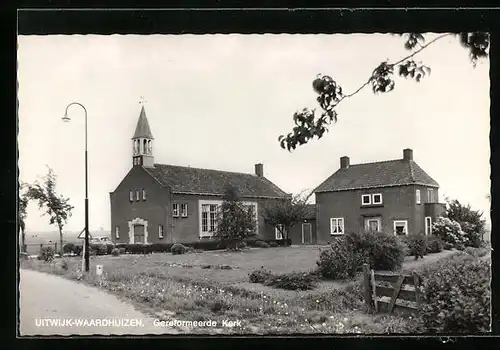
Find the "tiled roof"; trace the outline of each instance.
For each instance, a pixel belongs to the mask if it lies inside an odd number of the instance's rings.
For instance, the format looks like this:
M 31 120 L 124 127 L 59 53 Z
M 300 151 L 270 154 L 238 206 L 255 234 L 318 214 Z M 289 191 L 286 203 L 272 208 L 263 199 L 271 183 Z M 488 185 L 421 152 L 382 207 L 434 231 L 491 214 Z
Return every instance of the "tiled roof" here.
M 140 114 L 133 138 L 131 139 L 140 138 L 146 138 L 153 139 L 153 136 L 151 132 L 150 128 L 145 112 L 144 106 L 142 106 L 140 113 Z
M 434 180 L 412 160 L 406 160 L 400 159 L 396 160 L 384 161 L 371 163 L 350 165 L 347 169 L 339 169 L 315 189 L 315 192 L 324 192 L 377 187 L 419 184 L 434 187 L 439 187 L 438 183 Z
M 201 194 L 214 195 L 223 195 L 228 186 L 233 186 L 238 189 L 240 196 L 245 197 L 261 197 L 280 198 L 288 195 L 266 178 L 251 174 L 222 171 L 170 165 L 159 164 L 155 164 L 153 168 L 143 168 L 149 173 L 161 184 L 164 186 L 170 187 L 173 193 Z

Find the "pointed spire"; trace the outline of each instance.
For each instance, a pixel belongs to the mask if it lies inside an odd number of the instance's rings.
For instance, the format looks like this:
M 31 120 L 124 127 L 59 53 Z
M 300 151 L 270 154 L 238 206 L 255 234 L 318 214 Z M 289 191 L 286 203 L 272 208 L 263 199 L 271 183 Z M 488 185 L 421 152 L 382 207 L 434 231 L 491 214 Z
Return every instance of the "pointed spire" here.
M 144 105 L 142 105 L 138 122 L 135 131 L 134 136 L 131 138 L 134 139 L 139 138 L 143 138 L 154 139 L 152 134 L 150 128 L 146 115 Z

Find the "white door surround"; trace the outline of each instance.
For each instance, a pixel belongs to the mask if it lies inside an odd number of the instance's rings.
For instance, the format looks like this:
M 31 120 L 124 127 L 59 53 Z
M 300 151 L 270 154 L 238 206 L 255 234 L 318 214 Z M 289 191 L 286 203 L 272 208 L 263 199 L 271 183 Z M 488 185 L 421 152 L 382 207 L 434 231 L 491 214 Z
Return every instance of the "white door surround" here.
M 148 243 L 148 222 L 145 220 L 140 218 L 136 218 L 128 222 L 129 230 L 129 242 L 130 244 L 134 244 L 134 225 L 143 225 L 144 227 L 144 243 Z

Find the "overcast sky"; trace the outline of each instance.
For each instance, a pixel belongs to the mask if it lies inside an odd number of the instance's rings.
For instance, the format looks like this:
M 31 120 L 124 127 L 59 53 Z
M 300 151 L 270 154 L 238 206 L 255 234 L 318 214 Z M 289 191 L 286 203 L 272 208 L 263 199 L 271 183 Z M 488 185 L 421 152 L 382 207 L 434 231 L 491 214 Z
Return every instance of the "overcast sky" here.
M 402 149 L 414 149 L 414 160 L 441 185 L 441 193 L 458 199 L 486 212 L 489 220 L 489 202 L 486 197 L 490 190 L 489 107 L 489 63 L 486 59 L 474 69 L 465 51 L 454 37 L 440 40 L 416 57 L 432 67 L 432 74 L 419 83 L 398 78 L 394 92 L 376 96 L 368 88 L 338 107 L 339 120 L 321 140 L 315 140 L 291 153 L 279 148 L 278 136 L 292 131 L 292 114 L 303 107 L 318 108 L 311 83 L 318 73 L 330 74 L 341 84 L 345 92 L 352 92 L 362 84 L 380 62 L 389 59 L 392 63 L 408 54 L 402 37 L 378 34 L 348 35 L 125 35 L 20 36 L 18 42 L 19 116 L 19 176 L 22 181 L 32 182 L 46 173 L 47 164 L 58 174 L 57 190 L 70 198 L 75 210 L 65 229 L 79 232 L 84 226 L 84 112 L 77 107 L 70 107 L 71 123 L 63 123 L 61 119 L 67 104 L 73 101 L 83 103 L 88 110 L 90 229 L 110 229 L 110 211 L 109 192 L 114 190 L 131 167 L 132 137 L 140 111 L 140 95 L 146 98 L 146 113 L 153 133 L 155 162 L 169 164 L 253 173 L 255 163 L 263 162 L 266 177 L 286 191 L 295 193 L 313 188 L 338 169 L 340 156 L 349 155 L 352 164 L 402 158 Z M 28 208 L 27 231 L 55 230 L 33 202 Z

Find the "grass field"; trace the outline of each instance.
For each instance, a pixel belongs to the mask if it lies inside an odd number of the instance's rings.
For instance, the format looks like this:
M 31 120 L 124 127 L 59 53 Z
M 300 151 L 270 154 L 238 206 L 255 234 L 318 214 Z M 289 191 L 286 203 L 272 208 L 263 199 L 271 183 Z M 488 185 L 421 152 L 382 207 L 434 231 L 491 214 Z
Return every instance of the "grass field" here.
M 81 274 L 81 258 L 66 258 L 66 268 L 61 267 L 61 259 L 51 264 L 35 260 L 23 261 L 23 267 L 53 273 L 99 286 L 115 294 L 134 302 L 142 310 L 163 319 L 167 319 L 175 315 L 175 319 L 196 320 L 215 320 L 220 322 L 225 319 L 242 320 L 243 326 L 238 328 L 206 329 L 194 328 L 185 331 L 192 333 L 326 333 L 379 333 L 392 332 L 401 333 L 412 332 L 418 325 L 409 317 L 370 315 L 365 313 L 359 281 L 339 282 L 320 282 L 313 291 L 288 291 L 248 282 L 248 274 L 261 267 L 279 273 L 303 271 L 307 272 L 314 269 L 319 255 L 319 246 L 301 246 L 282 248 L 252 249 L 240 252 L 212 251 L 179 255 L 162 253 L 146 255 L 92 256 L 91 265 L 94 270 L 96 265 L 103 265 L 104 277 L 102 281 L 98 281 L 92 270 L 88 277 Z M 407 257 L 403 268 L 409 270 L 429 264 L 453 253 L 449 251 L 426 256 L 423 260 L 416 261 L 411 257 Z

